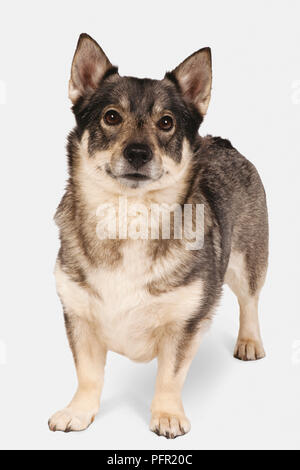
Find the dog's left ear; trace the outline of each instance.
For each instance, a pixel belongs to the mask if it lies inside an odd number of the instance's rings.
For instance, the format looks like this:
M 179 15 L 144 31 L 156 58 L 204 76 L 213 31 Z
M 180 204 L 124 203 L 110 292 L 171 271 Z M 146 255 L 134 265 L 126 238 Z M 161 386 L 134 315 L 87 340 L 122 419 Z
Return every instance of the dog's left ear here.
M 87 34 L 83 33 L 79 38 L 73 60 L 71 70 L 71 77 L 69 83 L 69 97 L 73 104 L 75 104 L 79 98 L 89 91 L 93 91 L 98 87 L 100 82 L 108 71 L 111 70 L 117 72 L 117 68 L 113 66 L 97 42 Z
M 186 101 L 195 105 L 201 115 L 205 115 L 207 111 L 211 95 L 212 77 L 212 70 L 211 49 L 207 47 L 202 49 L 201 49 L 190 56 L 185 60 L 170 73 L 167 74 L 168 79 L 174 77 L 180 88 L 184 98 Z

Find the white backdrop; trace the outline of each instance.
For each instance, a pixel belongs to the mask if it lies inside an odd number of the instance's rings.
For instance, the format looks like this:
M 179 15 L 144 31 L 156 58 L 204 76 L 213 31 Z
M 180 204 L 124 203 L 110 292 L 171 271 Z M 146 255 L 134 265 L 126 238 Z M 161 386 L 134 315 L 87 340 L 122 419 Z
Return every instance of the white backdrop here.
M 0 332 L 0 448 L 36 449 L 207 449 L 300 448 L 299 414 L 300 408 L 299 225 L 299 209 L 300 27 L 300 4 L 298 0 L 269 0 L 151 1 L 56 1 L 1 1 L 0 22 L 0 41 L 1 267 Z M 192 420 L 192 431 L 184 437 L 171 442 L 148 432 L 149 411 L 154 385 L 156 364 L 138 365 L 114 354 L 109 355 L 101 412 L 93 425 L 82 434 L 49 433 L 46 423 L 50 415 L 66 405 L 75 389 L 75 371 L 64 331 L 61 307 L 55 292 L 53 270 L 58 244 L 57 230 L 51 218 L 63 193 L 67 174 L 65 151 L 66 135 L 74 124 L 67 95 L 70 66 L 78 35 L 86 31 L 99 42 L 113 63 L 119 64 L 121 74 L 160 78 L 188 55 L 201 47 L 211 46 L 213 55 L 213 97 L 201 134 L 209 133 L 227 138 L 257 166 L 265 185 L 269 204 L 271 237 L 270 268 L 261 303 L 261 323 L 267 358 L 257 363 L 241 363 L 232 357 L 238 326 L 238 307 L 233 295 L 226 289 L 212 328 L 206 337 L 191 368 L 184 391 L 184 401 L 187 414 Z

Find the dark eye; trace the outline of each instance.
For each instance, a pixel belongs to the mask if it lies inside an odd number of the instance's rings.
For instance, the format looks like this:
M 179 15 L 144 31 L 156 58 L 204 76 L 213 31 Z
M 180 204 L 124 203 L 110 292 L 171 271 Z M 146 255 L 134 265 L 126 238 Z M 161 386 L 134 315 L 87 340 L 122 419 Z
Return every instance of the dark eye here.
M 105 113 L 104 118 L 104 120 L 108 125 L 112 126 L 120 124 L 122 121 L 122 119 L 120 115 L 117 111 L 113 110 L 109 110 Z
M 170 131 L 173 127 L 173 119 L 169 116 L 165 115 L 167 116 L 163 116 L 158 122 L 157 125 L 161 130 L 166 131 Z

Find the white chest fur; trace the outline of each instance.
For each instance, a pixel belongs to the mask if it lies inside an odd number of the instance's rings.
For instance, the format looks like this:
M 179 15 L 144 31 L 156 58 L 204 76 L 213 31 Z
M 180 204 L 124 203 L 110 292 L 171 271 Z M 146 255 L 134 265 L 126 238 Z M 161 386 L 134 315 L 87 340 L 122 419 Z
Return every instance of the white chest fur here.
M 125 248 L 122 252 L 122 261 L 116 269 L 101 269 L 91 272 L 88 279 L 92 287 L 99 295 L 100 300 L 94 313 L 100 323 L 103 335 L 108 348 L 137 360 L 145 360 L 145 355 L 151 359 L 154 344 L 151 338 L 154 332 L 160 325 L 159 316 L 153 305 L 153 299 L 145 287 L 149 276 L 149 262 L 142 247 L 143 243 L 127 243 Z M 145 347 L 146 341 L 148 351 L 144 351 Z
M 165 263 L 157 261 L 155 265 L 147 255 L 146 248 L 146 242 L 128 242 L 122 252 L 122 262 L 114 269 L 106 269 L 102 268 L 90 270 L 87 279 L 92 289 L 92 292 L 71 281 L 58 264 L 56 270 L 57 288 L 62 301 L 67 309 L 95 323 L 105 344 L 108 349 L 125 355 L 135 361 L 147 361 L 152 359 L 156 356 L 158 343 L 164 334 L 172 329 L 182 329 L 184 322 L 199 306 L 201 301 L 202 285 L 200 279 L 187 286 L 183 286 L 157 296 L 150 294 L 147 288 L 148 283 L 159 278 L 166 269 Z

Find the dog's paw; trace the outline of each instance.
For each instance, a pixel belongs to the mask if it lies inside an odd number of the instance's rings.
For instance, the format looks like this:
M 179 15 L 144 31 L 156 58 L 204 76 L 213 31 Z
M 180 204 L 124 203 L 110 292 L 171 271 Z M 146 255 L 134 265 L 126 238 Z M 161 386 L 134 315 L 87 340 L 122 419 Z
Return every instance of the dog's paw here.
M 235 349 L 234 353 L 234 357 L 240 360 L 245 361 L 253 361 L 261 359 L 266 356 L 264 348 L 262 342 L 259 340 L 246 340 L 238 339 Z
M 56 413 L 52 416 L 48 422 L 49 428 L 52 432 L 60 431 L 64 432 L 81 431 L 85 430 L 93 422 L 95 417 L 95 413 L 87 412 L 80 412 L 67 408 Z
M 183 415 L 173 415 L 166 413 L 156 413 L 152 415 L 150 426 L 150 430 L 160 436 L 163 436 L 169 439 L 173 439 L 179 436 L 181 436 L 189 432 L 191 427 L 189 420 Z

